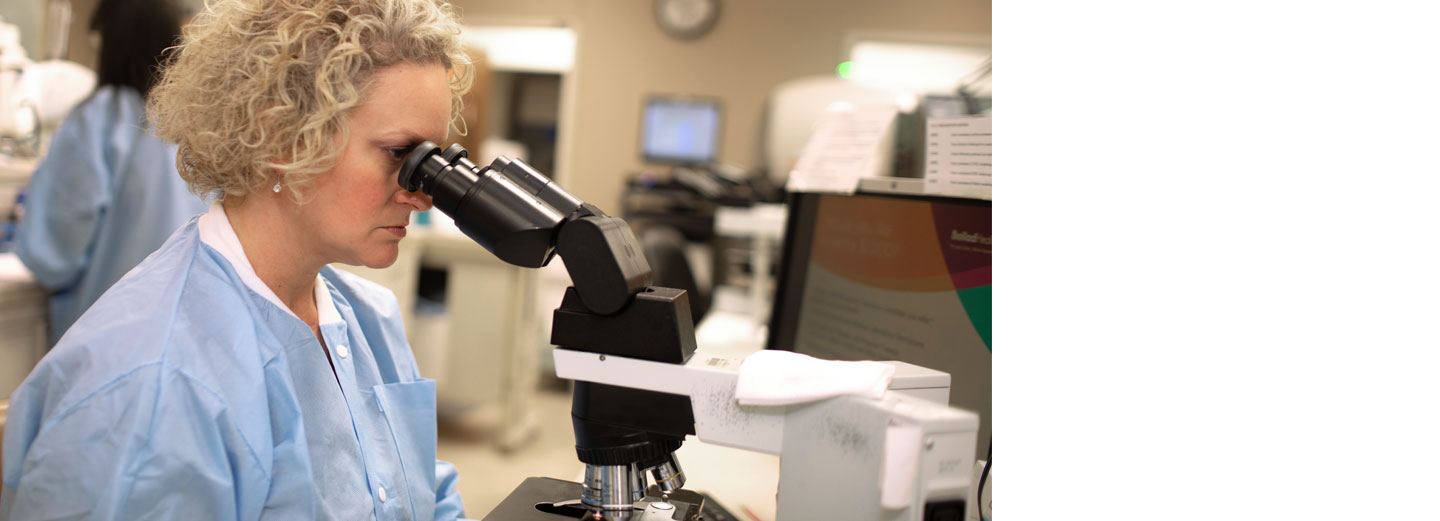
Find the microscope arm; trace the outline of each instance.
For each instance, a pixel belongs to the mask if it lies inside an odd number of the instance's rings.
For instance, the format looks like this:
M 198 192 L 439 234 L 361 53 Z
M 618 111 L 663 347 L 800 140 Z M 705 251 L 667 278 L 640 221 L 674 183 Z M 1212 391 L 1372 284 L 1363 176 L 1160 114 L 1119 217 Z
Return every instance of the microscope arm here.
M 739 407 L 735 402 L 734 394 L 741 360 L 697 352 L 684 364 L 665 363 L 610 355 L 603 357 L 588 352 L 557 348 L 553 352 L 556 374 L 560 378 L 624 387 L 643 385 L 647 390 L 688 397 L 694 414 L 695 435 L 708 443 L 771 454 L 780 454 L 784 424 L 784 407 Z
M 950 379 L 947 374 L 900 362 L 889 392 L 878 401 L 859 397 L 842 397 L 809 404 L 780 407 L 741 407 L 734 397 L 741 359 L 698 351 L 684 364 L 663 363 L 556 348 L 554 352 L 556 374 L 563 378 L 623 387 L 643 386 L 650 390 L 689 397 L 693 411 L 696 437 L 708 443 L 781 456 L 777 519 L 856 519 L 921 520 L 927 506 L 963 500 L 970 481 L 979 418 L 975 414 L 945 406 Z

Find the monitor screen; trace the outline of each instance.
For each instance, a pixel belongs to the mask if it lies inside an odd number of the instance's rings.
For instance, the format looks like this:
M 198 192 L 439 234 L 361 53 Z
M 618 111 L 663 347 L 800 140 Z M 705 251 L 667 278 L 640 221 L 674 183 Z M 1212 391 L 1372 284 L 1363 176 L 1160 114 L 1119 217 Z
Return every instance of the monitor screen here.
M 712 163 L 716 158 L 720 133 L 721 109 L 719 101 L 705 99 L 656 96 L 646 100 L 642 125 L 642 155 L 645 161 L 654 163 L 700 165 Z
M 951 374 L 950 405 L 979 413 L 981 422 L 976 453 L 983 454 L 989 440 L 991 389 L 991 206 L 989 201 L 924 196 L 858 193 L 854 195 L 795 193 L 791 197 L 767 345 L 825 359 L 848 360 L 899 360 Z

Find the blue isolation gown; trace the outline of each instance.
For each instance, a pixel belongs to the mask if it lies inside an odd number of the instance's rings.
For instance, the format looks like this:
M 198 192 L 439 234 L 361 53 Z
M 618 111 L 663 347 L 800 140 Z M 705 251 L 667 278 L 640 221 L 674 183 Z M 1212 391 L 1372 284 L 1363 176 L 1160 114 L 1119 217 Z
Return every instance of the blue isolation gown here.
M 403 331 L 397 300 L 387 289 L 328 266 L 317 277 L 316 299 L 322 334 L 333 358 L 334 372 L 312 330 L 282 304 L 256 276 L 219 205 L 189 223 L 95 303 L 13 394 L 5 433 L 0 520 L 98 519 L 315 520 L 448 520 L 464 516 L 454 466 L 436 459 L 435 382 L 421 377 Z
M 104 86 L 74 110 L 60 126 L 45 157 L 29 181 L 24 217 L 17 233 L 17 255 L 43 286 L 50 290 L 51 345 L 108 288 L 163 243 L 169 235 L 207 207 L 202 199 L 190 192 L 175 168 L 176 147 L 155 136 L 145 119 L 143 97 L 129 87 Z

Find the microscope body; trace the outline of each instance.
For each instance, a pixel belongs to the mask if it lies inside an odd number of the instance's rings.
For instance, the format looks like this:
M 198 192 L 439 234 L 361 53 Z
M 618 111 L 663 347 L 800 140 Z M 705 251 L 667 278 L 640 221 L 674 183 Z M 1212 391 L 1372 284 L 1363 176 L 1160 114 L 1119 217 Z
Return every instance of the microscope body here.
M 452 217 L 460 230 L 506 263 L 533 268 L 544 266 L 557 254 L 565 258 L 572 284 L 554 318 L 552 343 L 597 353 L 608 353 L 681 364 L 694 352 L 694 331 L 685 291 L 650 287 L 651 271 L 630 228 L 623 221 L 577 199 L 522 162 L 500 157 L 483 169 L 469 160 L 464 149 L 456 144 L 443 151 L 428 140 L 416 146 L 405 159 L 396 179 L 403 189 L 430 194 L 437 209 Z M 598 519 L 630 521 L 649 484 L 647 473 L 653 475 L 662 494 L 678 491 L 686 479 L 673 453 L 694 430 L 687 399 L 646 390 L 576 382 L 572 412 L 578 458 L 587 465 L 581 504 Z
M 575 198 L 523 163 L 501 157 L 484 169 L 467 160 L 465 150 L 455 144 L 443 152 L 428 140 L 414 148 L 399 172 L 398 183 L 408 191 L 424 190 L 462 231 L 508 264 L 540 268 L 559 253 L 573 281 L 554 317 L 551 340 L 557 375 L 576 382 L 572 409 L 577 455 L 586 466 L 583 484 L 531 478 L 485 520 L 580 519 L 615 521 L 697 520 L 704 497 L 682 489 L 686 479 L 673 453 L 690 434 L 710 443 L 781 456 L 777 521 L 820 519 L 876 521 L 919 521 L 961 512 L 973 465 L 978 415 L 947 407 L 949 375 L 899 362 L 891 387 L 880 400 L 849 396 L 782 407 L 741 407 L 734 396 L 742 360 L 697 351 L 687 294 L 681 290 L 649 286 L 650 270 L 628 225 Z

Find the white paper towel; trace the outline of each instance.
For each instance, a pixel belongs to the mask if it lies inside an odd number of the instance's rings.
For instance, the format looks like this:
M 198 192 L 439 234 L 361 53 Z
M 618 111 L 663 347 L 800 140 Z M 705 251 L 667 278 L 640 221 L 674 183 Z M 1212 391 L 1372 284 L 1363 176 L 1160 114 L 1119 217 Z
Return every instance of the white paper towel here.
M 871 361 L 841 361 L 823 360 L 789 351 L 763 350 L 748 356 L 740 366 L 736 392 L 739 405 L 747 406 L 756 405 L 767 406 L 805 403 L 843 395 L 857 395 L 877 399 L 881 397 L 890 384 L 895 371 L 892 365 Z

